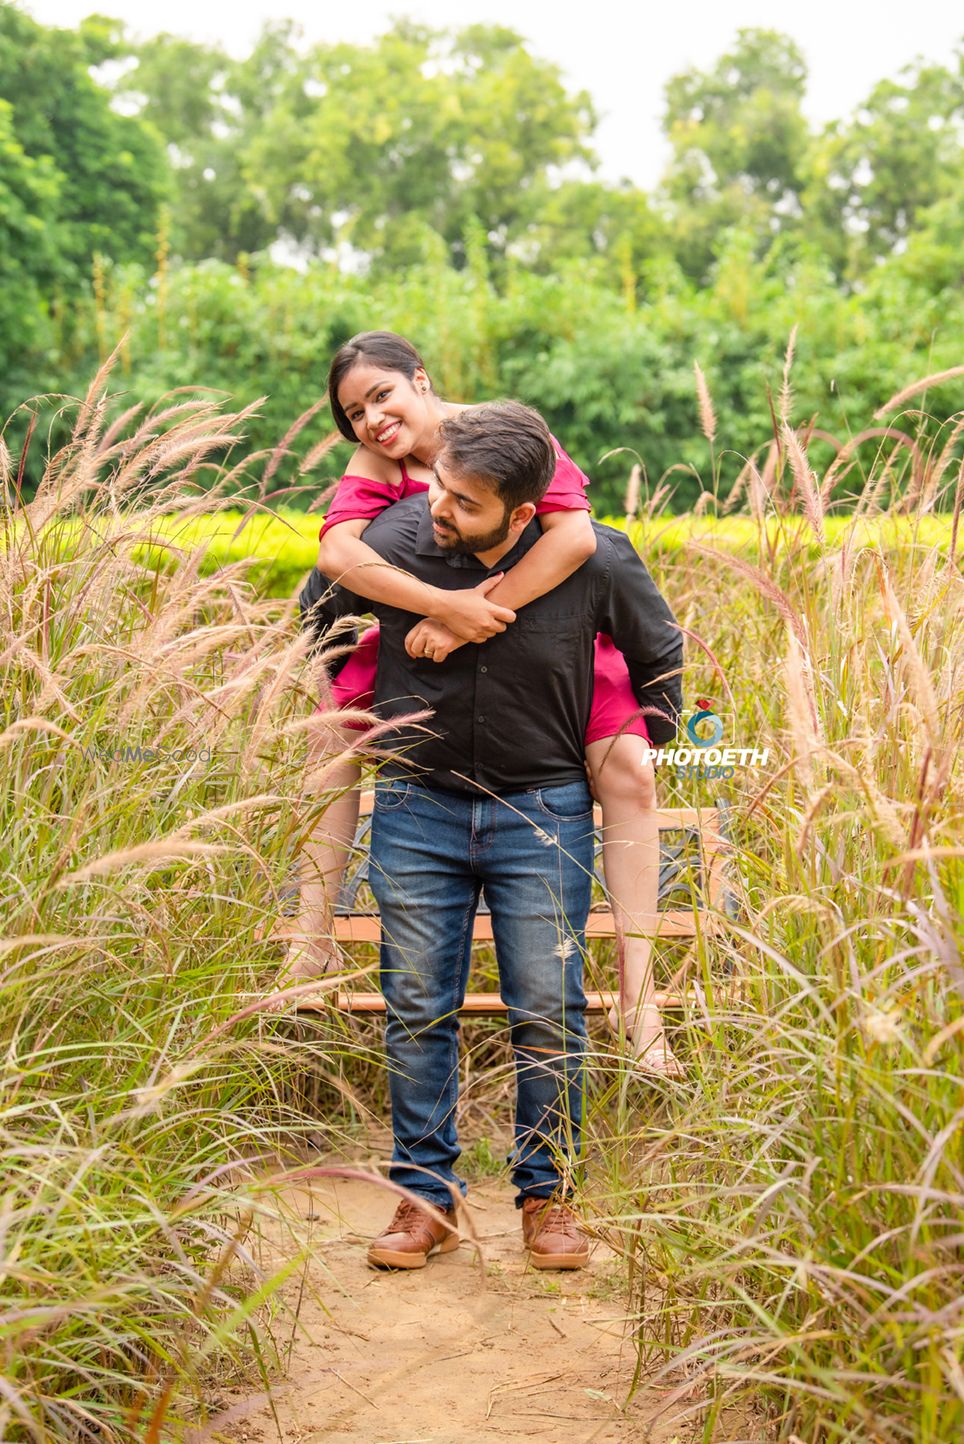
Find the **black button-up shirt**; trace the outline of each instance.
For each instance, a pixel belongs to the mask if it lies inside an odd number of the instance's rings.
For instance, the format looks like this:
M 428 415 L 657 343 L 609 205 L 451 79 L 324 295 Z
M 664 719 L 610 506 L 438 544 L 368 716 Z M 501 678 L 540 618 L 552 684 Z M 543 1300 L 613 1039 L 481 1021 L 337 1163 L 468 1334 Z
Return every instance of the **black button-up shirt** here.
M 682 641 L 671 612 L 625 534 L 593 522 L 598 545 L 595 554 L 558 587 L 520 609 L 515 623 L 483 644 L 464 644 L 442 663 L 408 657 L 403 640 L 414 622 L 412 613 L 362 599 L 314 570 L 299 597 L 303 617 L 321 639 L 340 618 L 372 612 L 381 624 L 374 711 L 386 721 L 430 707 L 435 716 L 415 726 L 401 724 L 383 743 L 404 755 L 406 771 L 427 786 L 468 793 L 483 789 L 499 794 L 584 780 L 585 733 L 593 690 L 593 643 L 596 632 L 608 633 L 626 659 L 633 689 L 654 743 L 666 743 L 675 735 L 681 704 Z M 439 547 L 433 539 L 427 494 L 415 495 L 393 505 L 367 526 L 364 541 L 388 562 L 443 590 L 471 588 L 496 571 L 507 571 L 542 535 L 534 520 L 495 568 L 488 569 L 473 555 L 454 554 Z

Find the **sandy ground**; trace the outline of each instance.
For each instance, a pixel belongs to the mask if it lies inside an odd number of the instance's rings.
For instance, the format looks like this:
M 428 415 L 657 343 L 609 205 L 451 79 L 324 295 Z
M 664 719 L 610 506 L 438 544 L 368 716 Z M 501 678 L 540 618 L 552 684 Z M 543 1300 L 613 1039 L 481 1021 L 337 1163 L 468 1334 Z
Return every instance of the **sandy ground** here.
M 310 1225 L 317 1260 L 306 1274 L 286 1377 L 274 1394 L 277 1423 L 265 1401 L 226 1395 L 219 1403 L 245 1409 L 219 1438 L 293 1444 L 477 1444 L 481 1441 L 527 1441 L 531 1444 L 662 1444 L 690 1439 L 692 1427 L 674 1428 L 663 1392 L 644 1387 L 626 1404 L 636 1357 L 623 1315 L 622 1265 L 600 1242 L 586 1271 L 550 1272 L 531 1269 L 521 1245 L 521 1227 L 508 1182 L 485 1181 L 470 1188 L 469 1201 L 479 1249 L 464 1240 L 458 1251 L 432 1257 L 424 1270 L 373 1272 L 364 1260 L 367 1242 L 385 1226 L 394 1208 L 393 1197 L 372 1183 L 325 1179 L 308 1190 L 292 1191 L 288 1202 Z M 295 1303 L 302 1283 L 295 1278 L 287 1287 L 288 1300 Z

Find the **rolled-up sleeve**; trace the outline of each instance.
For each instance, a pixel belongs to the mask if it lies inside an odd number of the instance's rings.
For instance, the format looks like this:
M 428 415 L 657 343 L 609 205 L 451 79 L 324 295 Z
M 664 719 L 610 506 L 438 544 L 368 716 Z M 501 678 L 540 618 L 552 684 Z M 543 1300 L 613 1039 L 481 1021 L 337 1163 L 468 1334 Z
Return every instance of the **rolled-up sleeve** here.
M 660 746 L 672 740 L 678 728 L 682 704 L 681 676 L 683 657 L 682 636 L 671 610 L 626 535 L 606 527 L 602 530 L 610 549 L 609 563 L 601 575 L 596 619 L 599 630 L 608 634 L 626 660 L 632 685 L 652 741 Z

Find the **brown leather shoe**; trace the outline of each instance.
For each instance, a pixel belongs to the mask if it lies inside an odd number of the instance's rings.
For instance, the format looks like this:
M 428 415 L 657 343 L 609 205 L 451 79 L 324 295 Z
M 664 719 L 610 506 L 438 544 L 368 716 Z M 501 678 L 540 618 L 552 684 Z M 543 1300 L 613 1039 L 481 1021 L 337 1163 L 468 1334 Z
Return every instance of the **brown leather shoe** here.
M 424 1267 L 430 1254 L 435 1252 L 446 1253 L 458 1248 L 460 1240 L 458 1232 L 453 1230 L 455 1219 L 454 1209 L 440 1210 L 426 1202 L 424 1207 L 404 1199 L 399 1205 L 388 1228 L 371 1243 L 367 1257 L 370 1266 L 377 1267 L 412 1269 Z
M 536 1269 L 573 1269 L 585 1266 L 589 1259 L 589 1244 L 573 1212 L 567 1205 L 543 1198 L 533 1197 L 524 1200 L 522 1208 L 522 1224 L 524 1244 L 530 1250 L 530 1261 Z

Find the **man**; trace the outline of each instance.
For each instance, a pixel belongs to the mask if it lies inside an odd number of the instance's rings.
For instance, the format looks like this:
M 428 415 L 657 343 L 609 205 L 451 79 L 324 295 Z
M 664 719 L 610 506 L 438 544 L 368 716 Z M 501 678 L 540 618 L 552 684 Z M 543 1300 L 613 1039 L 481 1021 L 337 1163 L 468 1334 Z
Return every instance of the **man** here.
M 341 617 L 373 610 L 381 623 L 375 710 L 386 720 L 400 719 L 390 744 L 397 757 L 384 768 L 376 788 L 371 845 L 371 881 L 382 918 L 381 980 L 386 1003 L 394 1152 L 390 1177 L 429 1207 L 404 1202 L 367 1255 L 374 1266 L 421 1267 L 430 1253 L 458 1246 L 453 1202 L 466 1188 L 457 1175 L 458 1012 L 466 990 L 475 909 L 483 886 L 492 918 L 502 995 L 507 1005 L 517 1081 L 514 1147 L 510 1159 L 525 1243 L 536 1268 L 574 1268 L 586 1263 L 589 1250 L 568 1203 L 581 1153 L 582 1075 L 586 1041 L 582 962 L 593 869 L 592 801 L 586 782 L 583 739 L 592 693 L 593 636 L 608 632 L 624 655 L 654 742 L 671 740 L 680 708 L 681 640 L 671 614 L 625 535 L 596 525 L 597 553 L 553 591 L 531 602 L 505 631 L 480 644 L 463 646 L 440 664 L 406 650 L 412 614 L 365 601 L 313 573 L 300 600 L 322 635 Z M 516 563 L 541 535 L 534 511 L 556 464 L 551 438 L 540 416 L 515 402 L 471 408 L 444 421 L 432 490 L 397 503 L 370 524 L 364 539 L 385 561 L 443 589 L 470 587 Z M 428 707 L 435 714 L 427 729 L 401 720 Z

